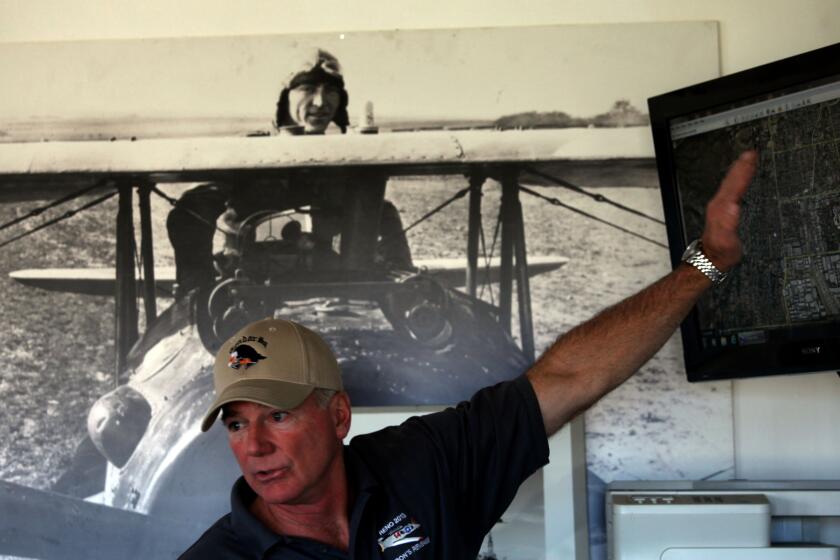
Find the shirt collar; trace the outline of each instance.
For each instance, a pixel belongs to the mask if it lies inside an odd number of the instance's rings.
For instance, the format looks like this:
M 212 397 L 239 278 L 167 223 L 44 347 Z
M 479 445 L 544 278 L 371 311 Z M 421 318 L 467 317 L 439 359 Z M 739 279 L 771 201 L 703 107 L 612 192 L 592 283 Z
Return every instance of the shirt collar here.
M 246 482 L 244 477 L 240 477 L 235 483 L 231 492 L 231 524 L 235 533 L 246 546 L 263 554 L 271 547 L 284 539 L 283 535 L 278 535 L 269 529 L 250 511 L 250 507 L 256 497 L 255 493 Z
M 368 467 L 357 453 L 349 446 L 344 446 L 344 453 L 345 469 L 347 473 L 349 487 L 357 498 L 362 492 L 373 493 L 380 486 Z
M 256 497 L 255 493 L 242 476 L 235 483 L 231 492 L 231 524 L 234 531 L 247 546 L 263 555 L 270 548 L 286 540 L 284 536 L 275 533 L 268 528 L 250 511 L 250 507 Z M 359 506 L 363 509 L 369 495 L 375 493 L 379 486 L 368 467 L 353 449 L 348 446 L 344 446 L 344 457 L 349 489 L 354 499 L 354 504 L 351 515 L 356 518 L 361 512 L 356 511 Z

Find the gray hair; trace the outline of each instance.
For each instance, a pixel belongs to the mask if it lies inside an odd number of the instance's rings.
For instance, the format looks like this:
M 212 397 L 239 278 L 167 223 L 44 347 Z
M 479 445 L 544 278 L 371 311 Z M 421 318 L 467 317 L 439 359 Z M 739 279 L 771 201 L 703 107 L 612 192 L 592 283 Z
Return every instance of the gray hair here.
M 329 389 L 317 388 L 313 392 L 316 402 L 320 408 L 324 409 L 328 408 L 330 402 L 332 398 L 338 391 Z

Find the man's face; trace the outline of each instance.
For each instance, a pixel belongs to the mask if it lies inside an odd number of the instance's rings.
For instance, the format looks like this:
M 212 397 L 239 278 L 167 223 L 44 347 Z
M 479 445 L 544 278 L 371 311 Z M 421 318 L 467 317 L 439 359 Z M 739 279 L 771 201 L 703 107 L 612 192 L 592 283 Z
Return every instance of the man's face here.
M 310 503 L 319 499 L 328 488 L 327 483 L 336 468 L 342 464 L 336 461 L 342 452 L 342 441 L 349 429 L 349 402 L 344 394 L 338 394 L 326 408 L 321 408 L 314 395 L 310 395 L 301 405 L 289 412 L 242 400 L 223 406 L 223 422 L 228 431 L 229 444 L 250 487 L 268 504 L 283 504 L 292 505 Z
M 339 106 L 341 97 L 340 91 L 335 85 L 324 83 L 305 83 L 290 89 L 289 94 L 289 115 L 296 124 L 303 127 L 305 134 L 319 134 L 324 132 L 334 117 Z

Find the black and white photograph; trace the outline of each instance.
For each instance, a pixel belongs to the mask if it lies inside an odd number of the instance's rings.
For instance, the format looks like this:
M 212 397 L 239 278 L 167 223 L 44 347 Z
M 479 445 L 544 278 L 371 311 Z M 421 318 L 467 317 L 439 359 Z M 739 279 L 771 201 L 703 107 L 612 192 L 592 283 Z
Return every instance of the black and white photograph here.
M 118 543 L 140 542 L 121 558 L 167 558 L 183 550 L 229 507 L 230 486 L 239 474 L 220 425 L 203 434 L 199 423 L 213 400 L 213 356 L 239 328 L 262 317 L 290 318 L 321 333 L 336 354 L 359 424 L 380 412 L 421 413 L 462 402 L 482 387 L 520 376 L 559 335 L 667 273 L 670 266 L 647 111 L 647 97 L 719 76 L 718 29 L 714 22 L 679 22 L 24 43 L 0 44 L 0 313 L 6 325 L 0 334 L 4 370 L 0 385 L 6 429 L 0 441 L 0 480 L 10 501 L 42 503 L 47 518 L 4 516 L 5 532 L 23 537 L 0 542 L 0 554 L 33 558 L 113 558 Z M 731 477 L 733 463 L 731 433 L 731 385 L 685 383 L 678 339 L 673 339 L 639 374 L 585 413 L 592 558 L 603 558 L 603 486 L 612 480 Z M 531 560 L 550 557 L 544 500 L 560 500 L 536 473 L 487 538 L 480 557 Z M 100 551 L 88 551 L 84 533 L 66 518 L 103 519 Z M 702 461 L 680 447 L 704 440 Z

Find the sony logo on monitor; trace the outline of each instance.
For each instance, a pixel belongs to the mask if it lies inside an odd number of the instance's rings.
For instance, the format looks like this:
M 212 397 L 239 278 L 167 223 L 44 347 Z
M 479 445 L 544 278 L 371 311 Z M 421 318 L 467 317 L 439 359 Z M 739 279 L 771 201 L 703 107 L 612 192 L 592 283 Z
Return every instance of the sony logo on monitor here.
M 811 355 L 820 354 L 821 348 L 820 346 L 813 346 L 811 347 L 806 347 L 801 349 L 801 354 L 806 355 Z

